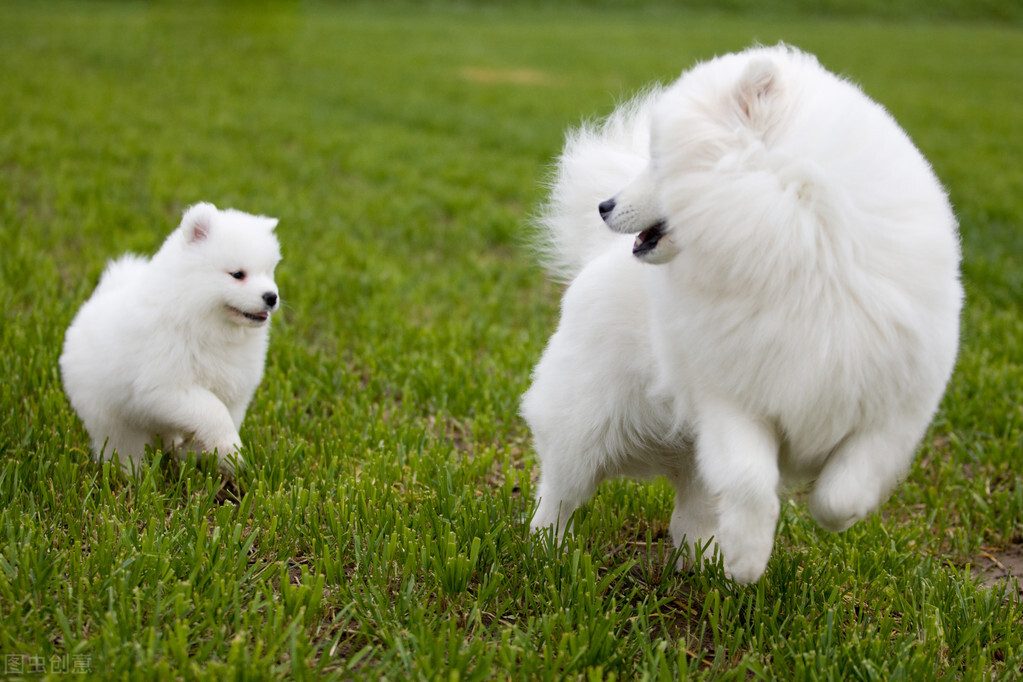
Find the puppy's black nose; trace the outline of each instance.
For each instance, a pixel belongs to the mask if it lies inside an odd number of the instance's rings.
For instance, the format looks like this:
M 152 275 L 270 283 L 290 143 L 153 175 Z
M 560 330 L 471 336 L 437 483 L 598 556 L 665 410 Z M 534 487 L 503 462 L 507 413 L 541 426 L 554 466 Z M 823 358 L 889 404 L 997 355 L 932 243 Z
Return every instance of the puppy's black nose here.
M 616 205 L 615 199 L 611 198 L 599 204 L 598 210 L 602 219 L 606 220 L 613 211 Z
M 265 292 L 262 297 L 267 306 L 273 308 L 276 304 L 278 300 L 278 295 L 273 292 Z

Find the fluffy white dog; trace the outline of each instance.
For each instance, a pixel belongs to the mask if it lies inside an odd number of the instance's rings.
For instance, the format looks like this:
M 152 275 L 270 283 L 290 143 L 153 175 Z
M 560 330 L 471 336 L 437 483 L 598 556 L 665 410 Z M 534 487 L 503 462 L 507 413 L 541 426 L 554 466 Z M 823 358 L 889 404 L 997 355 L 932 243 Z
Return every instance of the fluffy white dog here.
M 281 255 L 274 231 L 277 220 L 201 203 L 188 209 L 181 223 L 151 260 L 129 254 L 109 264 L 91 298 L 84 304 L 67 331 L 60 367 L 67 396 L 88 429 L 95 457 L 110 459 L 116 451 L 126 472 L 138 465 L 147 445 L 158 435 L 168 445 L 216 453 L 222 469 L 230 474 L 241 464 L 239 430 L 247 407 L 262 377 L 268 342 L 270 313 L 279 306 L 278 290 L 272 275 Z
M 910 467 L 916 448 L 939 403 L 956 359 L 961 301 L 957 224 L 945 193 L 925 159 L 886 111 L 850 83 L 824 70 L 813 56 L 782 46 L 752 49 L 698 64 L 665 89 L 655 89 L 622 107 L 599 127 L 584 127 L 569 137 L 559 162 L 550 200 L 540 221 L 550 268 L 571 282 L 563 298 L 560 323 L 537 367 L 521 409 L 532 430 L 541 466 L 533 528 L 564 531 L 574 510 L 589 499 L 600 481 L 614 476 L 666 476 L 677 491 L 671 526 L 673 539 L 692 559 L 695 546 L 717 546 L 729 574 L 741 584 L 758 580 L 768 563 L 779 513 L 779 491 L 792 484 L 808 484 L 809 510 L 823 528 L 841 532 L 881 504 Z

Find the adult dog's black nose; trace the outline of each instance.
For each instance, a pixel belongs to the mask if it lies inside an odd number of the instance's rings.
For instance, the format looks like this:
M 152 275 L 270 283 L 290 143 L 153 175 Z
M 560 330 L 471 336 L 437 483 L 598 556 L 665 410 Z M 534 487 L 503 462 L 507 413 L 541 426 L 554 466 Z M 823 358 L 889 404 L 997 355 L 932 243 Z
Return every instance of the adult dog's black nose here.
M 600 203 L 598 207 L 598 210 L 602 219 L 606 220 L 613 211 L 616 205 L 615 199 L 612 198 Z
M 277 294 L 273 292 L 265 292 L 262 297 L 267 306 L 273 308 L 277 304 L 278 298 Z

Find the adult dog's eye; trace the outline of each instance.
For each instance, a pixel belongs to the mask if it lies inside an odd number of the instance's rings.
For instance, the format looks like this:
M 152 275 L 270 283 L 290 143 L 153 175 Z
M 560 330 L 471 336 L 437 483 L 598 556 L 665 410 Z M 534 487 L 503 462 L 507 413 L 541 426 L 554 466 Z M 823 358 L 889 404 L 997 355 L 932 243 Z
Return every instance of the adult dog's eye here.
M 244 280 L 246 276 L 246 272 L 241 270 L 239 271 L 231 272 L 230 275 L 237 280 Z

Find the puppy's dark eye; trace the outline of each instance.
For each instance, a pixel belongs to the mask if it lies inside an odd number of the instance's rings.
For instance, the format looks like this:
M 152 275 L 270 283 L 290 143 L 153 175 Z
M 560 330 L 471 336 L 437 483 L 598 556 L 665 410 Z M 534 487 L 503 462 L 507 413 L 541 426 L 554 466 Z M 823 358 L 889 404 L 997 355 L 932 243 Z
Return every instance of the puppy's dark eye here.
M 246 276 L 245 271 L 237 271 L 229 273 L 231 276 L 237 280 L 244 280 Z

